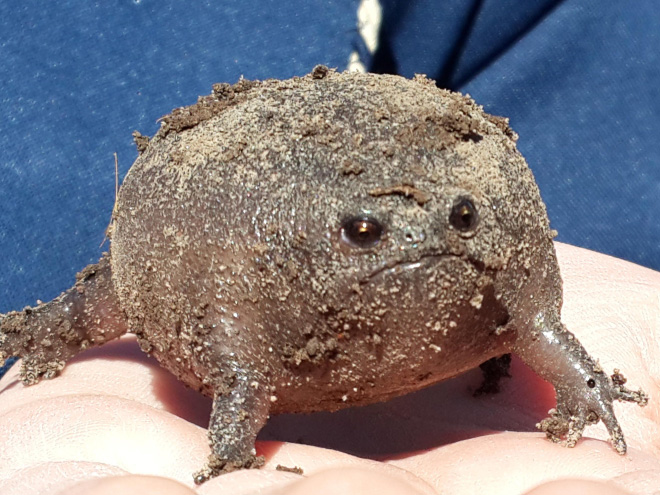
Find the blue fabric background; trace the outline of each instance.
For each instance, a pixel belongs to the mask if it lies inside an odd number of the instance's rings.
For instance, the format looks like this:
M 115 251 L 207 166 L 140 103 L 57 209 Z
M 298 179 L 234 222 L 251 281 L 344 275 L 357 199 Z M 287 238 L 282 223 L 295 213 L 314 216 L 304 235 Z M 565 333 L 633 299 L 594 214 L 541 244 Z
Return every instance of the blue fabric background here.
M 352 50 L 358 50 L 369 70 L 404 74 L 425 73 L 443 86 L 468 92 L 490 112 L 510 117 L 513 128 L 521 135 L 519 146 L 535 174 L 559 240 L 621 257 L 660 270 L 660 8 L 656 1 L 544 0 L 381 0 L 384 15 L 379 49 L 372 58 L 357 33 L 357 0 L 188 0 L 122 0 L 114 1 L 66 0 L 58 2 L 0 0 L 0 309 L 0 313 L 54 297 L 73 283 L 75 272 L 98 259 L 114 200 L 114 152 L 118 153 L 121 178 L 137 156 L 130 133 L 135 129 L 150 135 L 158 129 L 157 119 L 177 106 L 193 103 L 199 94 L 209 94 L 212 83 L 247 78 L 289 77 L 306 73 L 318 62 L 344 70 Z
M 519 148 L 532 168 L 546 203 L 553 228 L 559 231 L 558 240 L 619 257 L 660 270 L 660 4 L 653 1 L 531 0 L 524 2 L 492 0 L 466 2 L 461 0 L 403 2 L 384 0 L 390 12 L 384 31 L 387 55 L 375 62 L 387 70 L 409 76 L 419 71 L 435 78 L 441 85 L 470 94 L 491 113 L 510 117 L 512 126 L 520 135 Z

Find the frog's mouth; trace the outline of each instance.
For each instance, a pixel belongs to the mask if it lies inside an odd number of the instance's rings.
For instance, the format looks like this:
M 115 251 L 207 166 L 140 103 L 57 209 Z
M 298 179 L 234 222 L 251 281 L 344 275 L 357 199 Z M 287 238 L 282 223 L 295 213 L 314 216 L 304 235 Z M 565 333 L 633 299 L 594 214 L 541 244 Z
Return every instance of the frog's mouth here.
M 368 275 L 362 282 L 364 283 L 378 280 L 388 276 L 399 276 L 409 272 L 427 268 L 448 259 L 459 260 L 467 264 L 470 261 L 458 255 L 446 253 L 442 254 L 432 254 L 424 254 L 414 260 L 394 260 L 384 263 Z

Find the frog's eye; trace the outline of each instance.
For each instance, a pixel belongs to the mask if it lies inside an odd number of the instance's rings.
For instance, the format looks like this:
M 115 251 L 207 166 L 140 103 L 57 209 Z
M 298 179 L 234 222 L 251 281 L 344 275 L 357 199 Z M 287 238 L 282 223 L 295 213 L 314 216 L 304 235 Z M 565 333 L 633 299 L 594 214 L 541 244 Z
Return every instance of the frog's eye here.
M 378 244 L 382 237 L 384 230 L 382 226 L 376 219 L 366 216 L 350 217 L 342 222 L 341 231 L 341 236 L 343 241 L 352 246 L 365 249 L 370 248 Z
M 473 203 L 467 198 L 459 198 L 454 204 L 449 219 L 452 226 L 460 232 L 467 232 L 475 229 L 478 222 L 478 213 Z

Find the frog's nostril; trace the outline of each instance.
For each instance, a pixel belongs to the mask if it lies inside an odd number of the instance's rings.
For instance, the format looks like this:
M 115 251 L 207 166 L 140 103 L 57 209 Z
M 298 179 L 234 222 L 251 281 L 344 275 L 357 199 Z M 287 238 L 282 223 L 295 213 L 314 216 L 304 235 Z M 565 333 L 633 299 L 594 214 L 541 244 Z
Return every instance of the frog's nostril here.
M 424 242 L 426 238 L 426 235 L 424 231 L 420 229 L 415 229 L 410 227 L 405 229 L 404 234 L 404 238 L 407 243 L 416 245 Z

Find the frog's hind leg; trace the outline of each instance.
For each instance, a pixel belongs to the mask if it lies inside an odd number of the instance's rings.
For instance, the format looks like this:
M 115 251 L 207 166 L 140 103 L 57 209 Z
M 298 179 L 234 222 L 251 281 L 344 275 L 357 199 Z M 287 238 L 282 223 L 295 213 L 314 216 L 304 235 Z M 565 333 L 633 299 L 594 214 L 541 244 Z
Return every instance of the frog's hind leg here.
M 505 354 L 501 356 L 492 358 L 480 365 L 480 368 L 483 374 L 483 380 L 479 388 L 472 394 L 476 397 L 483 395 L 500 393 L 500 386 L 502 378 L 511 378 L 510 372 L 511 358 L 511 354 Z
M 0 366 L 10 357 L 22 357 L 21 378 L 26 385 L 37 383 L 42 378 L 52 378 L 58 375 L 67 361 L 80 352 L 90 347 L 101 345 L 126 333 L 127 327 L 116 297 L 111 277 L 109 255 L 104 255 L 98 263 L 87 267 L 77 276 L 76 284 L 51 302 L 39 304 L 35 307 L 0 315 Z

